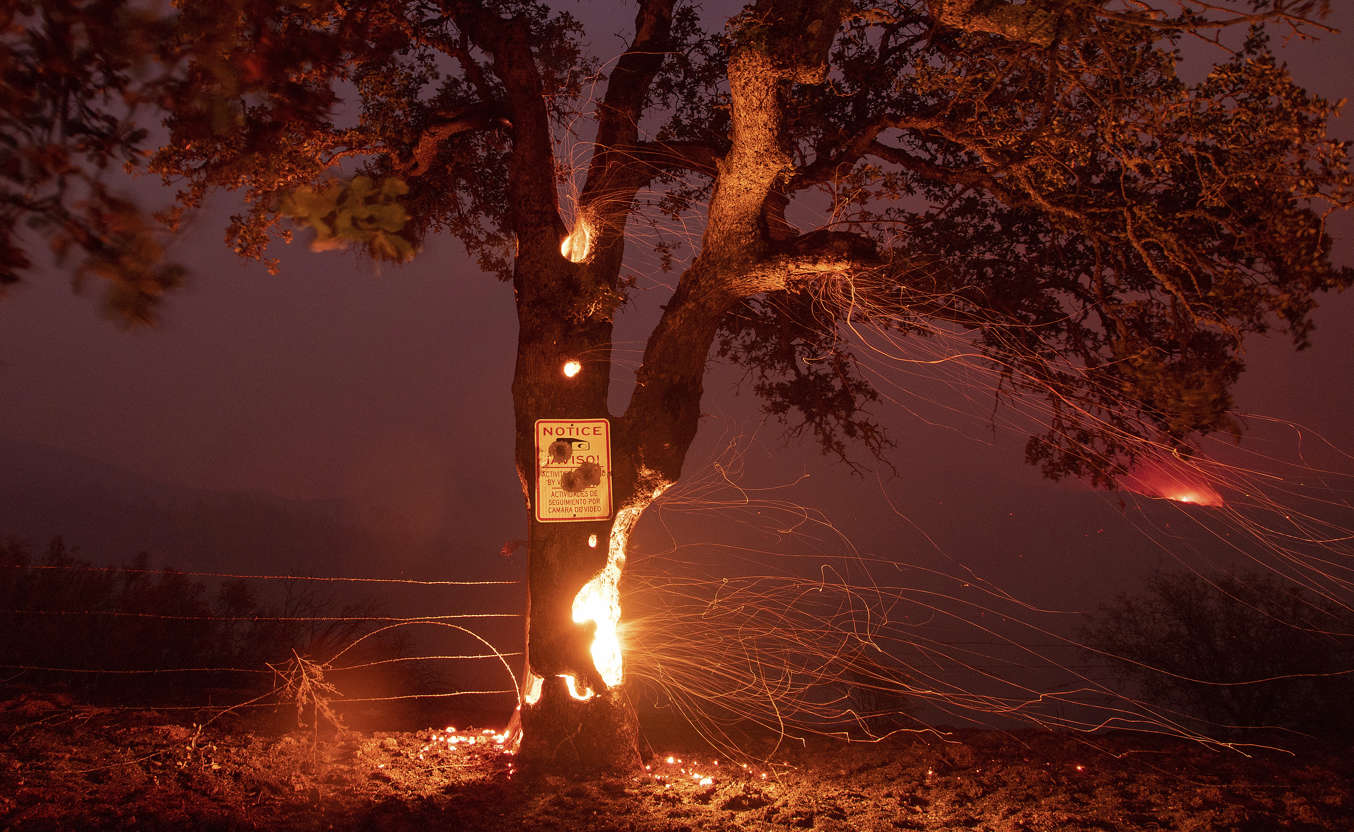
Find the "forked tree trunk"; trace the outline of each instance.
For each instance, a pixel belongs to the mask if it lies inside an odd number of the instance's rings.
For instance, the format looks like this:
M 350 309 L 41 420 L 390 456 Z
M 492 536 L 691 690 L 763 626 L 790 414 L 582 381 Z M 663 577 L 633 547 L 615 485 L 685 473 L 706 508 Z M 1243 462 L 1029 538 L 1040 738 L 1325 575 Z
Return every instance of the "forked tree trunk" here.
M 819 82 L 846 1 L 759 3 L 759 17 L 773 22 L 769 41 L 761 24 L 730 53 L 731 147 L 719 164 L 699 254 L 683 274 L 645 348 L 632 399 L 623 417 L 608 415 L 612 319 L 623 293 L 620 277 L 626 219 L 634 194 L 655 176 L 631 151 L 639 144 L 638 125 L 647 90 L 663 61 L 672 11 L 671 0 L 641 2 L 634 46 L 618 61 L 599 112 L 598 144 L 567 240 L 558 210 L 549 124 L 530 50 L 520 32 L 506 32 L 494 61 L 512 99 L 513 161 L 509 183 L 518 248 L 514 271 L 519 333 L 513 389 L 517 464 L 528 509 L 529 599 L 521 751 L 525 765 L 578 772 L 633 768 L 639 763 L 634 712 L 625 699 L 622 675 L 600 667 L 591 654 L 597 627 L 573 615 L 578 592 L 602 576 L 617 584 L 629 533 L 647 505 L 678 477 L 698 425 L 704 368 L 721 318 L 742 298 L 784 287 L 788 274 L 836 268 L 787 244 L 773 251 L 762 218 L 769 193 L 791 168 L 782 134 L 778 95 L 791 82 Z M 537 515 L 539 470 L 545 458 L 537 445 L 536 423 L 541 419 L 609 421 L 612 440 L 608 476 L 613 494 L 609 509 L 586 521 Z M 578 362 L 577 372 L 564 372 L 567 362 Z

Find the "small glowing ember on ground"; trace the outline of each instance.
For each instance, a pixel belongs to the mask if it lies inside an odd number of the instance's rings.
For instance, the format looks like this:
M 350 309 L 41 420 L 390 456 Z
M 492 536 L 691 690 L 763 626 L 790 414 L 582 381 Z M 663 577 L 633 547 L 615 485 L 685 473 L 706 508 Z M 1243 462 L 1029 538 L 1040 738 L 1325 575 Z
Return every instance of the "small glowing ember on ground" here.
M 713 759 L 707 763 L 697 760 L 687 760 L 671 754 L 657 761 L 644 767 L 645 774 L 639 777 L 668 788 L 674 783 L 688 783 L 701 787 L 716 786 L 720 783 L 709 769 L 717 769 L 722 765 L 718 759 Z M 730 775 L 730 782 L 746 782 L 749 778 L 757 780 L 768 780 L 767 772 L 751 768 L 747 763 L 741 763 L 740 768 Z
M 492 729 L 472 730 L 458 730 L 453 726 L 449 726 L 444 729 L 430 729 L 418 735 L 426 741 L 418 750 L 418 760 L 435 761 L 461 753 L 463 749 L 472 748 L 484 749 L 490 752 L 511 753 L 511 749 L 506 747 L 508 736 L 507 731 L 497 732 Z
M 578 375 L 581 370 L 581 362 L 575 359 L 570 359 L 563 364 L 562 371 L 567 378 L 572 378 Z

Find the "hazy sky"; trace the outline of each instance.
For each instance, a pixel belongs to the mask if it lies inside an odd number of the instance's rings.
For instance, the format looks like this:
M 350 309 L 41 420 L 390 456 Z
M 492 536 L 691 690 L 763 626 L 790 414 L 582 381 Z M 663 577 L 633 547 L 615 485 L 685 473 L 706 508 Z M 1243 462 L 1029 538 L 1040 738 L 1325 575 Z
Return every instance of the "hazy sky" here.
M 61 273 L 37 274 L 0 305 L 0 437 L 52 446 L 175 483 L 212 489 L 256 491 L 291 497 L 344 499 L 363 511 L 389 516 L 426 539 L 505 540 L 522 536 L 522 503 L 512 464 L 510 381 L 516 328 L 510 288 L 477 272 L 453 239 L 433 240 L 409 267 L 381 269 L 342 253 L 311 254 L 301 246 L 276 246 L 283 268 L 275 278 L 257 264 L 238 261 L 220 241 L 231 199 L 218 196 L 173 251 L 193 269 L 190 286 L 169 301 L 161 328 L 127 333 L 100 318 L 95 296 L 75 297 Z M 709 414 L 687 469 L 698 476 L 729 437 L 741 435 L 753 441 L 745 483 L 771 486 L 812 471 L 810 479 L 786 495 L 823 509 L 864 549 L 911 557 L 923 530 L 954 558 L 1037 589 L 1036 572 L 1077 575 L 1055 582 L 1064 589 L 1106 580 L 1087 550 L 1117 508 L 1073 486 L 1047 484 L 1022 464 L 1023 437 L 991 438 L 980 414 L 957 431 L 906 417 L 891 418 L 898 477 L 854 476 L 798 445 L 786 448 L 777 427 L 760 428 L 756 402 L 712 382 L 703 409 Z M 1252 371 L 1241 386 L 1241 408 L 1296 420 L 1326 432 L 1345 448 L 1354 448 L 1350 422 L 1354 365 L 1348 339 L 1354 320 L 1354 297 L 1332 301 L 1319 315 L 1314 349 L 1302 355 L 1261 343 L 1250 353 Z M 1334 99 L 1354 90 L 1354 4 L 1338 3 L 1331 22 L 1349 32 L 1285 51 L 1299 81 Z M 615 49 L 608 22 L 589 29 L 600 52 Z M 1108 546 L 1154 558 L 1151 545 L 1127 537 Z M 1350 262 L 1350 222 L 1336 223 L 1342 262 Z M 663 300 L 655 288 L 639 299 L 637 317 Z M 493 559 L 491 549 L 447 556 Z M 1348 116 L 1336 126 L 1337 135 L 1354 136 Z M 618 365 L 631 370 L 630 353 L 621 351 Z M 614 20 L 632 17 L 629 5 Z

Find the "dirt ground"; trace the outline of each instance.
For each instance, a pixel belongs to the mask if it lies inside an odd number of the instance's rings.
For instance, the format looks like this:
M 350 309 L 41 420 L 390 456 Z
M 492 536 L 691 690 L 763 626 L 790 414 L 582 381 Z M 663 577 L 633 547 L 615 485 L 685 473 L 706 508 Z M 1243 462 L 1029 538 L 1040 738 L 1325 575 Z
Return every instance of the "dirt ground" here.
M 695 744 L 660 749 L 643 775 L 594 781 L 524 776 L 486 728 L 463 726 L 404 732 L 290 733 L 227 717 L 202 727 L 155 712 L 76 708 L 56 699 L 35 697 L 0 703 L 0 830 L 160 829 L 187 830 L 664 830 L 992 830 L 1002 832 L 1045 830 L 1354 830 L 1354 768 L 1347 755 L 1326 750 L 1244 756 L 1171 740 L 1134 735 L 1085 737 L 1031 732 L 964 731 L 943 736 L 907 734 L 876 744 L 815 743 L 783 746 L 770 764 L 719 758 Z

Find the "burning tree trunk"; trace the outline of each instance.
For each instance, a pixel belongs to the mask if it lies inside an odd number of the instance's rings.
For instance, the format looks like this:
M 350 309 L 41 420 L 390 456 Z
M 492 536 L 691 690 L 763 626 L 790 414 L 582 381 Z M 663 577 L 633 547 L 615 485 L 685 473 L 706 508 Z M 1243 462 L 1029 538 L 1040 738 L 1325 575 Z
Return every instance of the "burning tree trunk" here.
M 645 508 L 679 475 L 681 462 L 695 433 L 703 369 L 714 331 L 712 325 L 681 339 L 687 348 L 653 388 L 668 391 L 659 399 L 637 394 L 628 413 L 616 418 L 606 409 L 610 372 L 610 311 L 596 314 L 608 283 L 591 280 L 605 263 L 604 254 L 571 250 L 571 234 L 560 247 L 565 259 L 587 256 L 587 263 L 561 262 L 560 253 L 518 259 L 519 352 L 513 389 L 517 432 L 516 462 L 528 508 L 528 593 L 527 660 L 522 682 L 521 751 L 525 764 L 571 770 L 627 769 L 639 764 L 636 718 L 623 693 L 623 648 L 619 636 L 620 608 L 619 585 L 630 534 Z M 560 277 L 546 282 L 528 273 L 534 264 L 553 268 Z M 673 388 L 674 372 L 690 382 Z
M 633 46 L 618 62 L 599 110 L 597 146 L 569 235 L 558 224 L 553 185 L 531 179 L 552 168 L 547 134 L 524 135 L 529 122 L 514 120 L 513 194 L 521 194 L 514 213 L 520 247 L 514 273 L 519 323 L 518 355 L 513 388 L 517 436 L 516 461 L 529 511 L 529 616 L 521 724 L 525 762 L 574 769 L 628 768 L 638 763 L 634 712 L 624 699 L 622 646 L 618 640 L 620 575 L 630 532 L 646 507 L 678 477 L 697 428 L 705 364 L 722 320 L 743 298 L 784 287 L 792 275 L 839 270 L 844 260 L 835 239 L 776 244 L 766 232 L 767 205 L 791 164 L 781 136 L 780 96 L 789 82 L 818 78 L 844 5 L 792 3 L 787 11 L 764 3 L 770 25 L 754 30 L 730 55 L 729 74 L 733 102 L 731 147 L 717 166 L 711 150 L 644 145 L 636 130 L 647 89 L 661 64 L 671 19 L 672 0 L 641 3 Z M 718 167 L 699 255 L 683 275 L 647 345 L 628 410 L 616 419 L 607 412 L 612 318 L 621 297 L 620 275 L 625 225 L 633 197 L 664 166 L 689 167 Z M 542 422 L 566 426 L 605 426 L 607 458 L 574 453 L 586 435 L 545 434 Z M 578 516 L 549 507 L 552 493 L 569 492 L 596 498 L 604 489 L 611 497 Z

